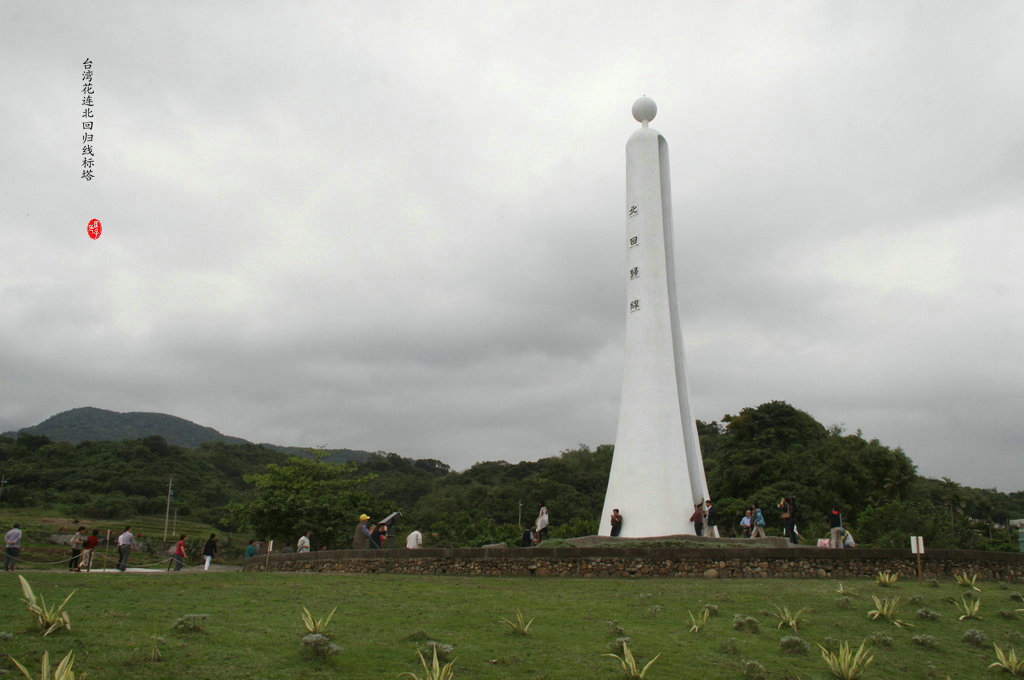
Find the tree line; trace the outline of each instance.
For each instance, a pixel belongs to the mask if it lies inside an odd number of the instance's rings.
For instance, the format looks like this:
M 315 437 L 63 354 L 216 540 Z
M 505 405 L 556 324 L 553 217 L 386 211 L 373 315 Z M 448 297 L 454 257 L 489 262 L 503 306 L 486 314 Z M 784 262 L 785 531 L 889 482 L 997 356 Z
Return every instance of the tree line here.
M 589 535 L 597 532 L 613 451 L 612 445 L 582 446 L 531 462 L 484 461 L 458 473 L 439 460 L 409 458 L 379 451 L 363 461 L 336 463 L 315 449 L 306 457 L 289 456 L 256 444 L 207 443 L 193 449 L 168 445 L 161 437 L 73 445 L 22 432 L 16 437 L 0 437 L 0 469 L 11 482 L 0 497 L 0 503 L 11 506 L 44 505 L 62 508 L 76 517 L 119 518 L 164 512 L 168 477 L 174 476 L 178 514 L 288 545 L 310 529 L 315 547 L 347 548 L 360 513 L 377 519 L 396 511 L 402 512 L 397 534 L 420 528 L 430 546 L 477 546 L 504 541 L 515 545 L 524 526 L 531 526 L 542 500 L 551 513 L 553 539 Z M 1006 529 L 1007 519 L 1024 517 L 1024 492 L 1006 493 L 921 477 L 905 452 L 822 423 L 786 402 L 772 401 L 698 426 L 707 476 L 722 535 L 738 535 L 743 510 L 758 502 L 773 534 L 782 530 L 776 504 L 783 496 L 796 499 L 798 529 L 806 541 L 827 535 L 827 512 L 837 505 L 859 545 L 904 548 L 910 535 L 923 535 L 928 547 L 1017 550 L 1016 534 Z

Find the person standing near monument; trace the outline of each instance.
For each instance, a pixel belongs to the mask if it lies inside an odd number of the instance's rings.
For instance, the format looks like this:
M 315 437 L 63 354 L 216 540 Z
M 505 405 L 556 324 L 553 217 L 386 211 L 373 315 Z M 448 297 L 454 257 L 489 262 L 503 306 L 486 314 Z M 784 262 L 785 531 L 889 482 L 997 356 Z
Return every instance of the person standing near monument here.
M 717 519 L 717 512 L 712 503 L 711 499 L 706 500 L 705 517 L 705 534 L 708 536 L 715 537 L 716 533 Z
M 623 519 L 622 515 L 620 513 L 618 508 L 614 508 L 610 517 L 611 530 L 610 535 L 614 537 L 618 536 L 621 530 Z
M 20 542 L 23 535 L 19 523 L 15 522 L 12 529 L 5 534 L 5 550 L 4 565 L 5 571 L 14 571 L 15 564 L 20 553 Z
M 119 557 L 117 565 L 117 569 L 122 572 L 126 570 L 132 548 L 137 549 L 137 544 L 134 536 L 130 530 L 130 526 L 126 526 L 124 531 L 117 537 L 117 545 Z
M 310 536 L 311 532 L 307 530 L 304 535 L 300 536 L 297 543 L 297 553 L 306 553 L 310 552 Z
M 548 540 L 549 517 L 545 502 L 541 500 L 539 513 L 535 523 L 535 527 L 536 533 L 540 541 Z
M 406 547 L 408 549 L 421 549 L 423 545 L 422 535 L 419 529 L 416 529 L 407 536 Z
M 698 503 L 694 505 L 694 511 L 689 519 L 694 524 L 695 535 L 699 537 L 703 535 L 703 524 L 704 520 L 703 507 L 703 503 Z

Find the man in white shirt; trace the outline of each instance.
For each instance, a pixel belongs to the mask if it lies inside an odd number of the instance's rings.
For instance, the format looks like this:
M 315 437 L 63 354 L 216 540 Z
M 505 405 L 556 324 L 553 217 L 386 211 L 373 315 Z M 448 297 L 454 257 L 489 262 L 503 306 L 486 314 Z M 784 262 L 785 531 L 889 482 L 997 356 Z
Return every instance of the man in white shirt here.
M 120 534 L 117 540 L 117 545 L 119 556 L 117 567 L 121 572 L 125 572 L 129 558 L 131 550 L 137 546 L 134 536 L 130 530 L 130 526 L 126 526 L 124 532 Z
M 422 533 L 417 529 L 410 533 L 407 537 L 406 545 L 407 549 L 418 549 L 422 548 Z
M 299 538 L 297 544 L 297 552 L 302 553 L 306 553 L 310 551 L 310 531 L 307 531 L 304 535 Z
M 19 523 L 14 523 L 13 528 L 5 534 L 5 550 L 4 565 L 5 571 L 13 571 L 15 564 L 20 553 L 20 541 L 22 537 L 22 533 Z

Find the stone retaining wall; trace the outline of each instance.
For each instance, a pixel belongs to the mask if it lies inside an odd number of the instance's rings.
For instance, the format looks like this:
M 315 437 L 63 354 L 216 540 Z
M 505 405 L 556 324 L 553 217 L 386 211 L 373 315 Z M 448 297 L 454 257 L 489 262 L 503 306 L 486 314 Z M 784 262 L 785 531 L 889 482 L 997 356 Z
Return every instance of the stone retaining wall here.
M 247 571 L 354 573 L 439 574 L 473 576 L 557 576 L 593 578 L 697 577 L 712 578 L 839 578 L 872 577 L 878 572 L 887 570 L 905 577 L 916 577 L 917 559 L 907 551 L 862 549 L 842 550 L 795 547 L 791 548 L 555 548 L 498 549 L 345 550 L 259 556 L 250 560 L 243 568 Z M 951 578 L 955 572 L 962 571 L 978 575 L 981 580 L 1024 581 L 1024 554 L 999 552 L 934 550 L 926 553 L 923 560 L 925 578 Z

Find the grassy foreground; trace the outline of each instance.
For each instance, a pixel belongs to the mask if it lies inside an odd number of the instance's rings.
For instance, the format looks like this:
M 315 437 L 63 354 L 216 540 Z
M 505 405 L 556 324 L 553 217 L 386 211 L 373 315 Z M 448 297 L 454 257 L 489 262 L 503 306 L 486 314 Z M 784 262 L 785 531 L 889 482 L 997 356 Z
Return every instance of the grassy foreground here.
M 54 661 L 75 650 L 75 669 L 93 678 L 349 678 L 357 680 L 392 678 L 405 671 L 424 675 L 415 653 L 425 636 L 454 646 L 456 678 L 545 680 L 625 677 L 614 659 L 602 657 L 617 635 L 628 635 L 641 663 L 661 654 L 645 676 L 652 680 L 766 678 L 829 678 L 815 642 L 831 647 L 846 639 L 855 647 L 866 638 L 876 659 L 863 677 L 881 679 L 1011 677 L 985 671 L 995 658 L 992 642 L 1024 653 L 1024 617 L 1008 615 L 1024 605 L 1012 597 L 1022 586 L 979 581 L 982 619 L 961 620 L 950 598 L 959 599 L 966 589 L 948 581 L 935 588 L 904 580 L 886 589 L 869 580 L 845 581 L 849 607 L 843 605 L 835 580 L 727 580 L 671 579 L 628 580 L 241 573 L 71 574 L 64 572 L 21 572 L 49 603 L 58 603 L 73 589 L 78 589 L 68 604 L 72 629 L 40 637 L 22 603 L 16 574 L 0 573 L 0 631 L 14 635 L 0 644 L 0 668 L 12 670 L 8 677 L 22 677 L 9 659 L 14 656 L 38 676 L 40 655 L 47 649 Z M 302 648 L 302 605 L 318 618 L 339 607 L 328 629 L 344 652 L 322 660 Z M 900 599 L 899 618 L 915 625 L 910 630 L 868 617 L 873 595 Z M 797 632 L 776 629 L 775 605 L 795 611 L 808 606 Z M 174 621 L 187 614 L 209 614 L 202 632 L 172 632 Z M 527 635 L 516 635 L 498 619 L 513 618 L 517 608 L 534 621 Z M 697 614 L 706 603 L 718 608 L 700 632 L 690 633 L 690 613 Z M 779 640 L 796 634 L 810 645 L 806 652 L 786 653 Z M 734 629 L 734 614 L 757 619 L 758 632 Z M 154 635 L 162 636 L 161 661 L 148 661 Z M 969 629 L 979 630 L 987 640 L 977 646 L 961 639 Z M 916 616 L 918 609 L 930 609 L 940 616 L 932 621 Z M 933 636 L 931 647 L 913 641 L 919 635 Z M 760 676 L 748 661 L 758 661 L 767 673 Z

